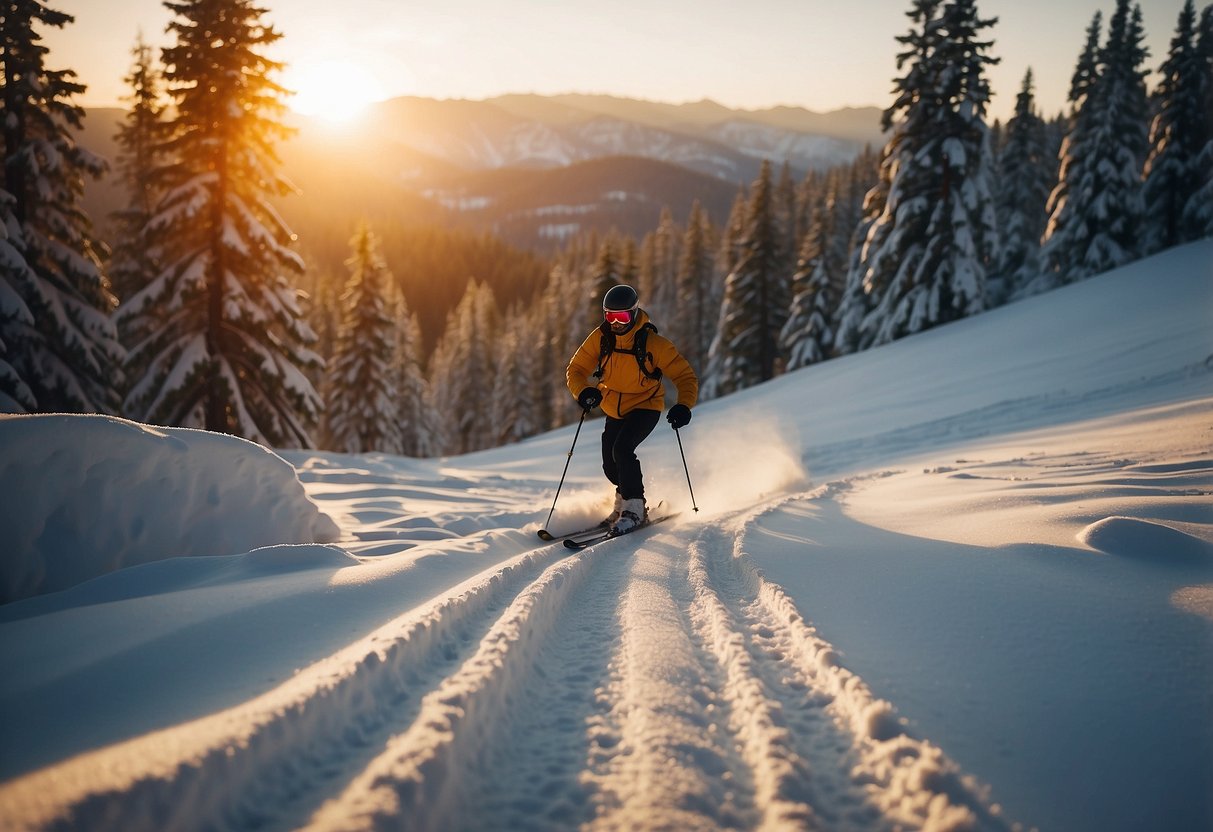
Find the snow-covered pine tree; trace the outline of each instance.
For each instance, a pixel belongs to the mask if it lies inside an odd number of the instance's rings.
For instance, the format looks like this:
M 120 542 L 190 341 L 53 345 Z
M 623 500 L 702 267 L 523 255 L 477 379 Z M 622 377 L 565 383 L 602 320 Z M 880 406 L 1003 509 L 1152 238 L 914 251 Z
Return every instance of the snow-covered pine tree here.
M 739 259 L 742 241 L 746 232 L 747 215 L 749 208 L 749 195 L 745 186 L 740 186 L 734 198 L 728 219 L 721 235 L 720 246 L 716 254 L 716 265 L 719 281 L 722 287 L 725 280 L 735 267 Z
M 609 237 L 601 242 L 595 262 L 591 268 L 589 283 L 589 308 L 586 314 L 587 329 L 599 326 L 603 322 L 601 302 L 606 292 L 615 285 L 627 282 L 623 263 L 618 249 L 619 243 L 614 237 Z M 648 301 L 642 298 L 642 302 Z
M 839 304 L 831 312 L 832 327 L 837 331 L 853 250 L 857 247 L 854 241 L 866 238 L 866 225 L 863 234 L 857 233 L 865 217 L 865 205 L 870 192 L 877 186 L 880 176 L 880 155 L 867 146 L 850 162 L 823 172 L 810 172 L 800 186 L 798 196 L 798 212 L 801 217 L 801 239 L 807 233 L 817 209 L 824 199 L 833 201 L 829 221 L 831 232 L 829 245 L 838 268 L 834 278 L 833 294 Z M 841 352 L 840 345 L 835 343 L 835 352 Z M 877 198 L 883 200 L 883 195 L 878 193 Z
M 464 453 L 490 447 L 497 432 L 496 404 L 486 392 L 491 392 L 495 367 L 494 321 L 495 301 L 490 287 L 475 279 L 470 281 L 461 302 L 448 316 L 446 326 L 431 359 L 429 383 L 435 416 L 442 429 L 442 450 L 447 453 Z
M 848 256 L 837 309 L 834 315 L 834 349 L 838 355 L 853 353 L 865 348 L 861 341 L 863 321 L 871 310 L 873 299 L 869 293 L 862 264 L 865 243 L 872 228 L 884 213 L 891 182 L 892 166 L 885 165 L 882 160 L 865 160 L 862 156 L 853 163 L 848 193 L 852 217 Z M 836 224 L 839 233 L 843 234 L 848 226 Z M 871 169 L 865 172 L 862 164 L 866 161 Z
M 23 298 L 37 295 L 39 288 L 38 280 L 26 262 L 22 253 L 24 246 L 20 236 L 20 229 L 12 210 L 14 199 L 7 191 L 0 189 L 0 413 L 21 413 L 35 410 L 37 405 L 32 392 L 17 370 L 9 361 L 9 349 L 5 341 L 9 333 L 32 330 L 34 318 Z
M 564 370 L 576 347 L 586 335 L 579 308 L 575 314 L 571 309 L 571 304 L 588 294 L 575 287 L 580 278 L 571 270 L 565 253 L 550 270 L 547 281 L 531 311 L 532 327 L 531 335 L 537 399 L 536 418 L 538 431 L 553 428 L 565 423 L 571 401 L 564 383 Z
M 780 370 L 779 334 L 786 321 L 790 304 L 790 280 L 783 251 L 780 227 L 776 220 L 770 162 L 764 160 L 758 178 L 753 185 L 746 218 L 745 232 L 740 242 L 737 264 L 726 280 L 718 330 L 709 354 L 710 390 L 713 395 L 725 395 L 773 378 Z
M 647 308 L 665 327 L 678 312 L 677 299 L 677 268 L 679 256 L 680 236 L 669 207 L 665 205 L 661 212 L 658 225 L 653 238 L 653 269 L 651 294 L 641 296 Z
M 676 276 L 679 235 L 669 207 L 665 205 L 661 212 L 657 228 L 645 235 L 640 245 L 637 283 L 635 285 L 642 300 L 643 306 L 657 321 L 667 322 L 675 316 L 677 293 Z
M 677 275 L 678 299 L 676 306 L 678 325 L 673 331 L 675 343 L 697 372 L 702 372 L 706 366 L 708 349 L 711 343 L 715 323 L 719 309 L 719 295 L 709 246 L 710 230 L 707 226 L 708 221 L 697 199 L 692 205 L 685 230 Z
M 1052 159 L 1052 168 L 1054 172 L 1054 180 L 1056 181 L 1060 163 L 1062 145 L 1068 132 L 1069 118 L 1064 112 L 1060 112 L 1053 117 L 1045 121 L 1046 142 Z
M 132 297 L 148 285 L 160 272 L 159 243 L 149 231 L 149 224 L 160 192 L 155 180 L 156 170 L 162 165 L 161 150 L 165 129 L 160 72 L 155 63 L 151 49 L 140 34 L 132 51 L 134 62 L 124 81 L 128 84 L 130 108 L 115 138 L 119 149 L 117 163 L 126 194 L 125 206 L 112 214 L 116 224 L 115 243 L 109 265 L 109 272 L 115 293 L 121 303 Z M 150 318 L 143 316 L 127 316 L 119 313 L 115 318 L 123 345 L 129 350 L 124 371 L 125 377 L 132 382 L 145 377 L 147 368 L 134 362 L 134 348 L 152 333 L 146 328 Z
M 1184 210 L 1211 172 L 1198 166 L 1201 153 L 1213 139 L 1213 114 L 1209 109 L 1213 71 L 1207 58 L 1200 53 L 1197 37 L 1197 17 L 1192 0 L 1185 0 L 1167 58 L 1160 67 L 1160 81 L 1153 95 L 1156 106 L 1150 133 L 1150 151 L 1145 165 L 1143 190 L 1144 216 L 1143 255 L 1201 238 L 1205 229 L 1184 226 Z
M 524 312 L 520 305 L 516 305 L 508 313 L 502 327 L 502 332 L 495 340 L 495 371 L 492 390 L 494 409 L 493 423 L 497 429 L 492 444 L 499 445 L 514 443 L 538 432 L 536 391 L 539 387 L 539 379 L 534 376 L 537 370 L 532 342 L 534 337 L 533 322 Z
M 124 79 L 130 90 L 126 100 L 131 104 L 115 138 L 119 149 L 117 167 L 126 192 L 126 204 L 113 214 L 116 224 L 116 240 L 110 262 L 109 273 L 115 293 L 121 302 L 131 297 L 150 283 L 159 272 L 155 251 L 157 247 L 155 240 L 149 238 L 147 230 L 158 196 L 154 176 L 161 164 L 160 149 L 165 127 L 160 72 L 155 64 L 151 47 L 147 45 L 140 34 L 132 51 L 134 61 L 129 73 Z M 120 332 L 126 345 L 130 346 L 136 341 L 126 332 Z
M 923 141 L 921 135 L 928 130 L 924 112 L 910 109 L 902 119 L 895 118 L 899 104 L 915 99 L 919 89 L 932 82 L 928 70 L 928 60 L 934 55 L 939 1 L 924 4 L 916 4 L 907 15 L 918 28 L 896 39 L 907 47 L 897 58 L 898 69 L 908 64 L 905 76 L 896 82 L 899 95 L 894 107 L 886 109 L 882 118 L 883 129 L 892 134 L 882 151 L 877 182 L 865 197 L 863 218 L 856 230 L 856 244 L 853 248 L 838 313 L 835 340 L 837 350 L 843 354 L 861 351 L 872 345 L 874 334 L 866 324 L 875 305 L 889 289 L 890 276 L 887 270 L 872 269 L 873 260 L 892 233 L 895 213 L 889 209 L 895 181 L 902 173 L 902 157 L 913 161 Z
M 1003 125 L 1000 120 L 996 119 L 989 127 L 988 136 L 988 142 L 993 158 L 997 159 L 1001 153 L 1006 140 L 1006 129 Z
M 1047 218 L 1045 207 L 1055 179 L 1055 157 L 1051 153 L 1045 124 L 1035 109 L 1032 72 L 1030 68 L 1026 72 L 1017 98 L 1015 113 L 1006 126 L 1005 143 L 998 160 L 999 182 L 996 208 L 1001 234 L 998 263 L 987 283 L 988 305 L 992 307 L 1004 303 L 1041 273 L 1040 242 Z
M 414 457 L 426 457 L 436 455 L 440 450 L 434 438 L 434 420 L 428 406 L 429 398 L 425 377 L 420 364 L 420 325 L 416 315 L 411 312 L 403 292 L 397 288 L 390 292 L 392 299 L 392 315 L 394 322 L 394 343 L 392 363 L 396 382 L 398 424 L 400 431 L 400 453 Z
M 1096 10 L 1086 30 L 1084 45 L 1078 57 L 1068 93 L 1069 114 L 1056 120 L 1053 125 L 1060 136 L 1056 182 L 1046 202 L 1047 223 L 1041 242 L 1040 260 L 1041 274 L 1016 290 L 1017 298 L 1048 291 L 1063 284 L 1063 277 L 1059 275 L 1046 256 L 1044 245 L 1053 225 L 1054 216 L 1063 221 L 1068 215 L 1071 189 L 1073 184 L 1067 174 L 1075 158 L 1082 157 L 1088 138 L 1088 124 L 1091 114 L 1086 108 L 1099 75 L 1099 61 L 1102 24 L 1102 13 Z
M 316 337 L 302 316 L 295 281 L 305 267 L 291 247 L 294 237 L 269 200 L 293 190 L 278 172 L 274 145 L 292 132 L 281 123 L 284 90 L 269 77 L 282 68 L 262 51 L 281 38 L 253 0 L 183 0 L 164 3 L 177 17 L 168 25 L 177 42 L 163 51 L 168 92 L 176 106 L 163 150 L 169 160 L 157 173 L 165 193 L 148 228 L 165 242 L 162 273 L 128 303 L 124 316 L 148 316 L 151 335 L 135 351 L 135 364 L 149 368 L 127 396 L 128 412 L 143 421 L 229 432 L 277 446 L 311 446 L 309 429 L 319 415 L 321 400 L 303 370 L 318 367 L 322 360 L 308 347 Z
M 723 373 L 728 353 L 717 346 L 721 336 L 721 314 L 727 281 L 740 257 L 741 244 L 746 232 L 746 225 L 749 202 L 745 187 L 741 186 L 734 199 L 729 217 L 721 233 L 714 261 L 714 282 L 719 288 L 721 301 L 715 314 L 716 319 L 712 326 L 712 337 L 708 344 L 705 363 L 702 369 L 696 367 L 700 380 L 699 398 L 705 401 L 723 395 Z
M 634 238 L 628 236 L 617 239 L 616 249 L 619 256 L 618 265 L 621 281 L 634 287 L 639 284 L 640 262 L 640 254 L 638 244 Z
M 880 175 L 880 155 L 866 145 L 864 149 L 846 168 L 839 185 L 839 195 L 835 203 L 835 243 L 848 265 L 851 251 L 855 246 L 856 232 L 864 216 L 865 199 L 870 190 L 878 183 Z M 840 291 L 845 281 L 845 273 L 840 276 L 839 287 Z
M 1208 139 L 1201 150 L 1196 163 L 1198 186 L 1189 199 L 1181 219 L 1181 225 L 1188 233 L 1202 238 L 1213 236 L 1213 139 Z M 1209 76 L 1213 76 L 1213 5 L 1209 5 L 1202 10 L 1196 43 L 1197 49 L 1207 73 L 1205 102 L 1204 106 L 1206 135 L 1213 134 L 1213 83 Z
M 821 185 L 821 174 L 811 169 L 801 182 L 796 185 L 795 206 L 796 220 L 795 239 L 799 241 L 807 234 L 809 225 L 812 219 L 813 207 L 817 202 Z M 799 246 L 791 250 L 798 253 Z
M 658 269 L 657 260 L 657 231 L 651 231 L 645 233 L 640 242 L 638 254 L 638 269 L 637 282 L 634 286 L 641 297 L 645 299 L 647 308 L 651 313 L 656 311 L 653 302 L 655 297 L 654 290 L 658 284 L 657 273 Z
M 781 333 L 781 346 L 787 357 L 787 370 L 792 371 L 824 360 L 832 356 L 834 336 L 833 319 L 838 304 L 837 291 L 840 272 L 845 264 L 835 243 L 835 230 L 838 177 L 836 172 L 828 181 L 826 194 L 813 207 L 809 229 L 802 244 L 797 270 L 792 279 L 792 303 L 790 315 Z
M 1181 218 L 1181 226 L 1199 237 L 1213 237 L 1213 139 L 1206 142 L 1198 157 L 1196 165 L 1199 179 L 1198 186 L 1188 201 Z M 1202 57 L 1209 73 L 1213 77 L 1213 5 L 1209 5 L 1202 10 L 1195 40 L 1197 53 Z M 1205 112 L 1207 116 L 1207 131 L 1213 134 L 1213 79 L 1207 85 Z
M 378 250 L 378 242 L 369 227 L 363 222 L 351 240 L 352 255 L 348 262 L 350 276 L 341 299 L 342 315 L 333 355 L 328 363 L 325 390 L 325 448 L 347 453 L 362 453 L 374 451 L 396 454 L 402 452 L 395 370 L 392 361 L 396 339 L 388 292 L 392 278 Z
M 783 255 L 793 266 L 789 271 L 794 270 L 794 262 L 800 246 L 799 217 L 796 184 L 793 179 L 790 165 L 785 158 L 773 196 L 775 217 L 780 236 L 780 244 Z
M 1085 39 L 1083 48 L 1076 63 L 1067 98 L 1071 105 L 1071 121 L 1076 120 L 1078 113 L 1100 76 L 1100 42 L 1102 35 L 1102 12 L 1097 10 L 1094 14 L 1085 32 Z
M 4 370 L 0 372 L 0 409 L 118 413 L 123 353 L 110 315 L 116 303 L 100 264 L 105 251 L 82 207 L 85 177 L 97 177 L 106 169 L 103 161 L 78 145 L 73 136 L 81 129 L 84 110 L 70 100 L 85 90 L 71 70 L 47 70 L 43 60 L 48 52 L 35 28 L 39 25 L 60 28 L 74 21 L 71 16 L 52 9 L 39 0 L 11 0 L 0 14 L 0 44 L 3 162 L 0 184 L 6 228 L 3 271 L 0 275 L 0 340 L 4 345 Z
M 997 60 L 985 54 L 992 42 L 980 40 L 980 33 L 996 21 L 979 18 L 974 0 L 953 0 L 941 6 L 940 0 L 916 0 L 908 15 L 917 28 L 897 39 L 908 48 L 898 56 L 898 67 L 910 64 L 906 75 L 897 81 L 898 99 L 884 114 L 884 127 L 893 131 L 885 150 L 884 165 L 888 171 L 889 189 L 883 211 L 870 228 L 859 262 L 865 291 L 875 302 L 860 326 L 860 347 L 885 343 L 983 310 L 986 274 L 996 254 L 990 156 L 985 118 L 990 92 L 984 69 Z
M 332 355 L 340 326 L 341 312 L 340 298 L 349 273 L 318 263 L 309 265 L 303 281 L 307 300 L 303 305 L 304 314 L 309 326 L 317 336 L 311 348 L 321 356 Z
M 433 439 L 439 455 L 453 452 L 458 434 L 452 420 L 453 412 L 458 403 L 460 392 L 454 388 L 463 381 L 458 369 L 461 359 L 459 347 L 460 342 L 456 332 L 459 321 L 458 309 L 452 309 L 447 315 L 442 333 L 439 337 L 430 356 L 427 374 L 426 409 L 434 415 L 434 428 Z
M 1082 99 L 1063 149 L 1059 183 L 1049 201 L 1050 217 L 1045 234 L 1043 250 L 1046 266 L 1053 274 L 1031 284 L 1028 293 L 1080 280 L 1130 262 L 1139 255 L 1142 217 L 1141 173 L 1148 146 L 1148 107 L 1142 65 L 1146 57 L 1139 7 L 1131 10 L 1129 0 L 1118 0 L 1104 47 L 1099 51 L 1098 72 Z

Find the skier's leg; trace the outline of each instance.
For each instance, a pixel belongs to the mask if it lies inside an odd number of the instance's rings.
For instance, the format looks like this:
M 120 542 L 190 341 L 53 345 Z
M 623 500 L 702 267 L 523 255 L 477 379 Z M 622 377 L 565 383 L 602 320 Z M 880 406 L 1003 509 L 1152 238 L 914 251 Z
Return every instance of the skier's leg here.
M 603 471 L 608 480 L 618 488 L 620 484 L 619 473 L 614 454 L 614 447 L 620 432 L 624 425 L 624 421 L 606 416 L 602 437 L 602 449 Z
M 617 474 L 619 491 L 625 500 L 634 499 L 644 500 L 644 489 L 641 465 L 635 450 L 653 430 L 659 421 L 660 413 L 654 410 L 638 409 L 627 414 L 620 423 L 611 451 Z

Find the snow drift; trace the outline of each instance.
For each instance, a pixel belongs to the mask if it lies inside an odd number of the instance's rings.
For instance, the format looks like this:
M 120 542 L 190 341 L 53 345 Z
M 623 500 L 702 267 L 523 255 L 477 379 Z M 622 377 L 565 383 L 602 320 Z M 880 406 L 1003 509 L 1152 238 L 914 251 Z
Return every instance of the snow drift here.
M 1079 540 L 1094 549 L 1111 554 L 1120 554 L 1127 557 L 1139 557 L 1151 562 L 1183 564 L 1213 564 L 1213 545 L 1181 530 L 1163 523 L 1130 517 L 1112 516 L 1089 525 L 1077 536 Z
M 197 430 L 152 427 L 104 415 L 52 415 L 0 417 L 0 537 L 7 550 L 0 567 L 0 602 L 61 590 L 115 570 L 170 557 L 237 554 L 273 544 L 331 542 L 338 538 L 338 526 L 307 497 L 293 467 L 267 449 L 244 439 Z

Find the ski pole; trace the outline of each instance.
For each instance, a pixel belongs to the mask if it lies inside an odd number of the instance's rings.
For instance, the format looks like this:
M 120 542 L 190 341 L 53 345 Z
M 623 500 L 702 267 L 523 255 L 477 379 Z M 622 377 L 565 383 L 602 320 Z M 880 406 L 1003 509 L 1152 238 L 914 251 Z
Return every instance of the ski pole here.
M 695 499 L 685 455 L 681 441 L 680 435 L 677 427 L 675 431 L 687 479 L 689 489 L 692 501 L 693 510 L 698 513 L 699 509 Z
M 574 438 L 572 445 L 568 453 L 563 473 L 554 498 L 552 507 L 544 525 L 545 529 L 549 524 L 554 511 L 559 494 L 567 475 L 567 471 L 578 439 L 581 428 L 588 412 L 583 409 Z

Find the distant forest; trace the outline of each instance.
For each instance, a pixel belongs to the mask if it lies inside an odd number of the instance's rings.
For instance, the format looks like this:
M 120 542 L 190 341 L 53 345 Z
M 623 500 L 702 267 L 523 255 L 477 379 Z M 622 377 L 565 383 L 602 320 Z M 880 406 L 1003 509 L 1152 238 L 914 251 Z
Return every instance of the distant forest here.
M 3 20 L 4 177 L 0 184 L 0 412 L 101 411 L 145 422 L 231 432 L 274 446 L 429 455 L 467 452 L 523 438 L 576 419 L 576 406 L 564 386 L 564 366 L 578 343 L 601 321 L 600 298 L 617 281 L 637 285 L 643 306 L 700 372 L 703 399 L 724 395 L 831 358 L 869 348 L 1107 271 L 1165 248 L 1213 235 L 1213 7 L 1184 3 L 1156 87 L 1148 90 L 1140 8 L 1125 0 L 1094 16 L 1079 49 L 1066 112 L 1045 118 L 1036 108 L 1031 71 L 1024 77 L 1013 118 L 1003 125 L 986 120 L 996 20 L 981 17 L 975 0 L 908 1 L 908 30 L 899 39 L 893 103 L 883 113 L 884 144 L 836 164 L 804 171 L 779 158 L 760 160 L 753 178 L 735 183 L 665 162 L 617 157 L 546 170 L 512 169 L 474 178 L 450 168 L 401 185 L 411 151 L 385 143 L 295 147 L 275 77 L 281 68 L 261 52 L 277 38 L 266 10 L 248 0 L 173 5 L 175 44 L 157 54 L 140 42 L 131 50 L 128 109 L 99 120 L 112 131 L 100 138 L 73 100 L 85 88 L 37 44 L 39 27 L 71 25 L 73 19 L 41 2 L 23 3 Z M 459 210 L 448 195 L 492 187 L 495 209 Z M 577 196 L 573 204 L 552 204 L 552 193 Z M 608 187 L 618 197 L 588 201 Z

